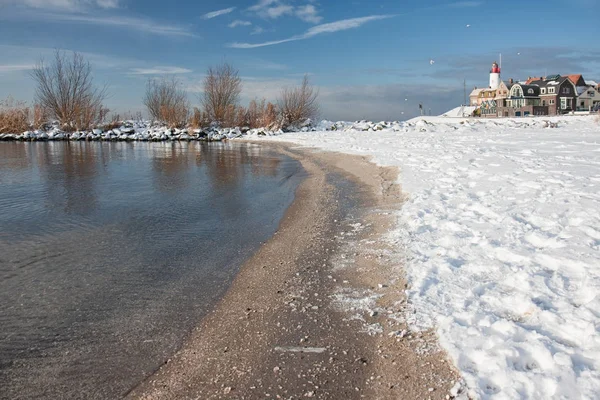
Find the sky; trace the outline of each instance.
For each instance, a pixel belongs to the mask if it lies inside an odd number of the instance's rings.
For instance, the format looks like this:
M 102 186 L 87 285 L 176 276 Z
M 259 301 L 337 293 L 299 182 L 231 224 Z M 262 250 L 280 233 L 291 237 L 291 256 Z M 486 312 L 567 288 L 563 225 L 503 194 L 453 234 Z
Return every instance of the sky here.
M 529 76 L 582 73 L 586 79 L 600 81 L 600 36 L 596 17 L 600 8 L 600 0 L 496 1 L 426 0 L 422 1 L 376 0 L 234 0 L 212 1 L 190 0 L 0 0 L 0 99 L 9 97 L 33 103 L 36 90 L 29 71 L 42 59 L 49 60 L 56 49 L 81 53 L 91 62 L 97 85 L 107 85 L 109 94 L 105 104 L 115 113 L 144 111 L 142 100 L 147 79 L 175 76 L 187 91 L 192 105 L 199 105 L 204 74 L 208 67 L 228 62 L 238 69 L 243 80 L 242 105 L 254 98 L 263 98 L 275 102 L 282 88 L 298 85 L 306 73 L 319 90 L 320 118 L 332 120 L 402 120 L 418 115 L 421 103 L 426 113 L 437 115 L 464 103 L 465 80 L 468 94 L 475 86 L 487 88 L 490 65 L 502 55 L 502 78 L 525 79 Z

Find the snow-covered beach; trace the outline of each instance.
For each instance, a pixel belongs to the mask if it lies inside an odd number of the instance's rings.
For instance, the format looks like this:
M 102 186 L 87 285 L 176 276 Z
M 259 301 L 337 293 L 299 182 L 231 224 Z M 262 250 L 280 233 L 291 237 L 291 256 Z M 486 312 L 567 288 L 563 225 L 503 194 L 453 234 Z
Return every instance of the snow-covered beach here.
M 387 124 L 353 123 L 321 124 L 320 128 L 336 130 L 285 134 L 266 138 L 329 151 L 368 156 L 378 165 L 399 167 L 401 184 L 409 199 L 397 213 L 397 229 L 388 237 L 404 261 L 409 285 L 407 292 L 413 312 L 403 316 L 415 330 L 435 328 L 441 343 L 465 379 L 468 391 L 472 396 L 487 399 L 547 398 L 594 399 L 600 390 L 600 300 L 597 295 L 600 287 L 600 125 L 593 117 L 568 117 L 485 120 L 438 118 L 419 118 L 403 123 Z

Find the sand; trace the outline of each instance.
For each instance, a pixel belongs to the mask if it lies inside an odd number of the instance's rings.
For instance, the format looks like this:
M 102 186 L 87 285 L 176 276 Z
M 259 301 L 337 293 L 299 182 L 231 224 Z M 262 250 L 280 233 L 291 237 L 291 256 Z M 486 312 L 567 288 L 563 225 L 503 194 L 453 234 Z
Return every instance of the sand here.
M 406 301 L 404 296 L 405 282 L 402 269 L 384 237 L 394 223 L 392 211 L 401 207 L 403 196 L 397 182 L 398 170 L 379 167 L 360 157 L 298 149 L 288 144 L 267 144 L 301 161 L 309 176 L 297 189 L 295 200 L 284 216 L 274 237 L 263 245 L 243 267 L 224 297 L 210 314 L 204 318 L 183 347 L 155 373 L 128 394 L 130 399 L 255 399 L 270 398 L 293 399 L 307 398 L 330 399 L 444 399 L 459 377 L 437 344 L 435 335 L 431 332 L 412 334 L 397 316 L 403 314 Z

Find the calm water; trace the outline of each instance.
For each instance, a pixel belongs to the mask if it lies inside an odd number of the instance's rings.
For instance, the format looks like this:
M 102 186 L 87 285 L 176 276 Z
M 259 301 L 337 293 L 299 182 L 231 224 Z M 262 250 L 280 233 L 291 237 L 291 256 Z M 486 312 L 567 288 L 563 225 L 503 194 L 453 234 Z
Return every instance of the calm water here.
M 273 234 L 304 173 L 298 162 L 256 145 L 243 144 L 161 143 L 89 143 L 83 142 L 19 143 L 0 143 L 0 398 L 118 398 L 155 370 L 179 348 L 186 336 L 224 291 L 244 260 Z

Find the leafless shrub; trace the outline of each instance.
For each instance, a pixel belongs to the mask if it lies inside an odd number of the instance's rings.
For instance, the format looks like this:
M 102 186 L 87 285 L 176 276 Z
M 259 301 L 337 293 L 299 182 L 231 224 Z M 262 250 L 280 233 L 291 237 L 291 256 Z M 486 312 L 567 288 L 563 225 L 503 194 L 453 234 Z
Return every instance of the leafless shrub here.
M 269 102 L 267 103 L 265 99 L 259 101 L 253 100 L 249 103 L 248 110 L 248 126 L 251 128 L 276 128 L 278 118 L 276 106 Z
M 238 70 L 234 69 L 230 64 L 225 63 L 215 67 L 210 67 L 204 80 L 204 93 L 201 99 L 204 109 L 212 121 L 225 126 L 232 126 L 231 124 L 236 118 L 236 109 L 241 91 L 242 85 Z
M 30 127 L 30 120 L 29 122 L 30 111 L 25 102 L 15 101 L 12 97 L 8 97 L 7 99 L 0 101 L 0 133 L 21 133 L 27 131 Z
M 207 127 L 210 125 L 210 119 L 209 119 L 207 114 L 198 108 L 194 107 L 192 115 L 189 121 L 189 126 L 194 129 L 199 129 Z
M 176 128 L 186 126 L 189 115 L 189 104 L 185 90 L 180 87 L 179 81 L 175 78 L 166 79 L 150 79 L 147 84 L 146 92 L 143 103 L 147 108 L 150 115 L 154 120 L 166 123 L 169 127 Z
M 108 131 L 117 128 L 121 127 L 123 119 L 122 119 L 120 114 L 118 113 L 114 113 L 106 124 L 103 125 L 103 129 Z
M 283 126 L 287 127 L 301 123 L 303 123 L 308 119 L 315 119 L 318 117 L 319 107 L 317 101 L 318 93 L 310 83 L 307 75 L 305 75 L 302 82 L 301 86 L 293 88 L 284 88 L 278 101 L 283 120 Z
M 106 88 L 96 88 L 93 83 L 92 69 L 90 63 L 85 60 L 83 56 L 75 52 L 69 58 L 65 52 L 56 50 L 53 61 L 48 65 L 42 59 L 32 71 L 31 75 L 37 85 L 36 92 L 37 103 L 47 111 L 50 117 L 58 120 L 64 129 L 71 130 L 89 129 L 94 124 L 102 121 L 106 114 L 106 110 L 102 104 L 106 96 Z
M 46 123 L 48 123 L 50 118 L 48 110 L 44 107 L 39 104 L 35 104 L 33 108 L 33 125 L 34 129 L 42 129 Z

